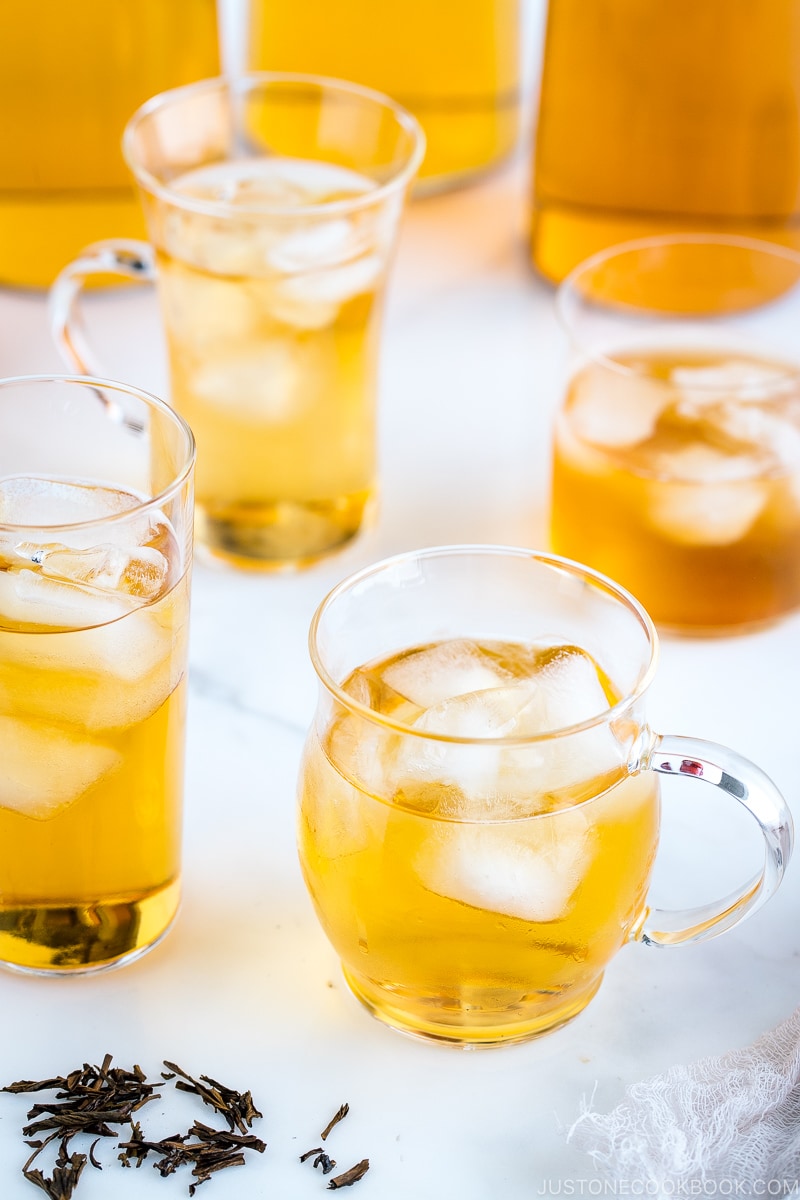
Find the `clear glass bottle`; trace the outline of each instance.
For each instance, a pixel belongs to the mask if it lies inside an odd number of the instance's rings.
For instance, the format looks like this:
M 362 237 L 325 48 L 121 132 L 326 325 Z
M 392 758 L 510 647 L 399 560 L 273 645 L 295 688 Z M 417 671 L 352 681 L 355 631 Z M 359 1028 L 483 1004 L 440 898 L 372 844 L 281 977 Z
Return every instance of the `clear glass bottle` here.
M 610 245 L 641 236 L 689 229 L 754 236 L 800 249 L 800 0 L 566 0 L 550 0 L 545 38 L 533 180 L 531 252 L 534 265 L 545 277 L 560 281 L 579 261 Z
M 0 56 L 0 283 L 43 288 L 89 242 L 113 236 L 146 236 L 132 180 L 121 156 L 120 141 L 125 121 L 142 102 L 162 90 L 220 72 L 220 50 L 215 0 L 35 0 L 15 6 L 4 22 Z
M 414 113 L 424 127 L 428 150 L 419 175 L 421 189 L 432 190 L 461 182 L 497 163 L 513 149 L 518 135 L 520 98 L 519 0 L 306 0 L 301 6 L 281 0 L 250 0 L 246 63 L 251 69 L 290 70 L 338 77 L 381 90 Z

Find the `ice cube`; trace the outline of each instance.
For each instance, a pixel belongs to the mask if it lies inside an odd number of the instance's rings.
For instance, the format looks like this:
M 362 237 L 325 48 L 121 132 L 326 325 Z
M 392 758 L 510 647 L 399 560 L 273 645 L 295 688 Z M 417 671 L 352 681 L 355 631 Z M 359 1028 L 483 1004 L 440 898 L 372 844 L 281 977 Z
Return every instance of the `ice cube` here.
M 703 442 L 695 441 L 674 449 L 656 451 L 649 457 L 653 470 L 664 482 L 672 481 L 712 486 L 756 479 L 763 472 L 763 463 L 755 449 L 752 454 L 722 450 Z
M 609 709 L 609 700 L 598 673 L 597 667 L 591 656 L 579 647 L 566 644 L 551 647 L 542 653 L 540 664 L 535 677 L 538 705 L 535 715 L 541 722 L 538 729 L 530 728 L 523 717 L 520 733 L 527 734 L 555 731 L 579 724 L 599 716 Z
M 438 796 L 437 807 L 444 801 L 451 815 L 476 802 L 483 803 L 499 797 L 504 756 L 499 747 L 479 744 L 467 744 L 429 739 L 406 739 L 398 753 L 398 771 L 403 775 L 401 791 L 408 793 L 413 781 L 442 784 L 458 790 L 459 796 Z M 486 689 L 442 701 L 423 712 L 413 723 L 414 729 L 448 738 L 489 739 L 513 736 L 521 731 L 523 724 L 538 724 L 535 712 L 540 706 L 537 690 L 523 683 Z
M 345 218 L 320 222 L 314 222 L 285 235 L 272 248 L 269 254 L 269 261 L 276 271 L 284 275 L 339 264 L 353 257 L 358 248 L 355 242 L 353 224 Z
M 373 779 L 383 749 L 377 734 L 357 719 L 346 716 L 331 728 L 325 750 L 321 748 L 314 734 L 310 735 L 304 756 L 302 818 L 313 826 L 315 851 L 322 857 L 332 859 L 355 854 L 382 842 L 390 808 L 379 799 L 385 780 L 384 773 Z
M 187 270 L 179 264 L 172 263 L 161 268 L 160 289 L 165 321 L 181 350 L 187 350 L 194 354 L 203 355 L 235 342 L 246 340 L 257 326 L 259 315 L 256 305 L 247 290 L 246 282 L 211 277 L 193 270 Z
M 194 198 L 223 204 L 237 210 L 226 219 L 196 212 L 173 210 L 164 219 L 161 240 L 172 259 L 224 276 L 256 278 L 275 273 L 270 259 L 274 249 L 293 237 L 301 220 L 308 226 L 319 219 L 286 216 L 287 210 L 309 207 L 362 194 L 374 188 L 373 180 L 344 168 L 319 162 L 266 157 L 213 164 L 187 173 L 172 182 L 172 188 Z M 291 258 L 299 243 L 287 250 Z M 285 211 L 275 215 L 275 208 Z
M 21 542 L 14 547 L 17 557 L 39 565 L 42 576 L 63 582 L 78 583 L 102 590 L 133 596 L 145 602 L 155 599 L 165 588 L 169 573 L 169 561 L 156 547 L 144 546 L 129 550 L 108 543 L 81 550 L 58 543 L 43 544 Z
M 285 279 L 278 287 L 280 299 L 295 304 L 339 305 L 359 295 L 369 292 L 375 288 L 383 270 L 383 263 L 377 255 L 368 255 L 339 266 L 311 271 Z
M 84 737 L 73 737 L 60 729 L 0 715 L 0 759 L 2 763 L 0 774 L 0 806 L 39 820 L 50 818 L 71 804 L 119 764 L 122 756 L 111 747 Z
M 333 163 L 277 156 L 240 157 L 231 161 L 210 164 L 187 172 L 172 182 L 172 187 L 186 195 L 241 207 L 288 209 L 326 203 L 333 199 L 359 195 L 374 189 L 375 183 L 367 177 Z
M 421 844 L 415 856 L 413 865 L 422 883 L 429 891 L 473 907 L 528 921 L 555 921 L 566 914 L 571 899 L 586 872 L 592 855 L 592 828 L 589 820 L 580 807 L 526 821 L 479 824 L 432 822 L 430 834 Z
M 620 449 L 633 446 L 650 438 L 654 432 L 659 416 L 671 400 L 671 391 L 662 381 L 597 365 L 584 369 L 574 380 L 567 400 L 570 423 L 576 436 L 584 442 L 600 447 Z
M 299 329 L 316 330 L 328 327 L 336 320 L 342 304 L 375 288 L 383 271 L 383 263 L 377 256 L 371 255 L 344 265 L 290 276 L 275 284 L 269 303 L 270 312 L 274 319 Z
M 376 183 L 367 176 L 335 164 L 321 161 L 276 157 L 266 159 L 250 160 L 249 192 L 260 204 L 266 195 L 262 189 L 280 186 L 286 196 L 291 190 L 296 206 L 320 205 L 334 201 L 363 195 L 375 189 Z
M 680 392 L 677 407 L 681 415 L 693 415 L 707 406 L 717 404 L 725 398 L 726 393 L 732 393 L 738 403 L 757 403 L 772 400 L 793 390 L 797 386 L 793 381 L 795 373 L 788 367 L 784 369 L 748 359 L 728 359 L 704 366 L 685 366 L 674 368 L 670 373 L 670 380 Z
M 379 670 L 373 670 L 364 666 L 352 673 L 342 685 L 344 691 L 358 703 L 376 712 L 391 716 L 393 720 L 410 725 L 421 715 L 422 709 L 405 698 L 388 685 Z
M 161 236 L 167 259 L 160 255 L 160 268 L 167 285 L 161 292 L 167 299 L 171 291 L 170 280 L 177 277 L 182 267 L 190 268 L 189 278 L 201 280 L 199 303 L 200 307 L 213 290 L 214 282 L 223 285 L 217 293 L 220 297 L 232 294 L 227 290 L 239 287 L 242 281 L 268 273 L 267 255 L 275 239 L 274 232 L 251 221 L 227 221 L 195 213 L 171 210 L 164 218 Z M 241 313 L 241 297 L 233 301 L 234 313 Z M 170 306 L 164 312 L 175 313 L 175 306 Z M 219 313 L 220 322 L 226 323 L 226 317 Z M 179 304 L 186 298 L 184 292 L 179 299 Z
M 800 429 L 797 422 L 761 406 L 750 405 L 726 404 L 721 406 L 706 418 L 712 430 L 718 429 L 728 438 L 741 443 L 745 452 L 740 455 L 743 464 L 741 477 L 745 477 L 746 469 L 751 475 L 756 472 L 755 459 L 757 455 L 762 462 L 762 474 L 773 470 L 792 471 L 800 467 Z
M 186 196 L 227 205 L 257 205 L 283 207 L 299 206 L 306 202 L 307 191 L 291 169 L 291 160 L 277 159 L 242 158 L 231 161 L 211 164 L 190 170 L 171 182 L 172 187 Z
M 43 526 L 59 526 L 105 518 L 130 510 L 141 503 L 141 499 L 129 492 L 94 485 L 60 481 L 36 476 L 17 476 L 0 479 L 0 525 Z
M 56 579 L 52 579 L 33 569 L 0 571 L 0 622 L 10 625 L 36 626 L 45 629 L 60 629 L 75 630 L 116 621 L 136 607 L 136 599 L 126 594 L 94 592 Z
M 768 484 L 757 479 L 762 468 L 757 459 L 744 454 L 728 454 L 698 443 L 661 457 L 661 469 L 666 478 L 649 484 L 647 489 L 646 518 L 654 529 L 671 541 L 687 545 L 729 545 L 745 537 L 769 500 Z
M 530 747 L 513 747 L 503 752 L 497 789 L 521 814 L 542 811 L 596 793 L 604 777 L 622 770 L 627 752 L 604 717 L 611 704 L 593 658 L 579 647 L 563 644 L 540 649 L 534 681 L 536 701 L 520 712 L 515 731 L 518 736 L 533 736 L 561 731 L 598 719 L 582 731 L 544 738 Z
M 384 669 L 382 678 L 396 691 L 425 710 L 452 698 L 503 685 L 512 681 L 513 676 L 488 655 L 483 653 L 474 642 L 466 639 L 452 639 L 406 654 Z
M 56 634 L 47 632 L 48 621 L 61 620 L 64 629 L 65 610 L 31 609 L 31 605 L 21 605 L 19 623 L 34 625 L 34 614 L 39 617 L 44 632 L 23 633 L 0 629 L 0 690 L 5 708 L 19 716 L 27 715 L 42 720 L 72 723 L 92 732 L 122 727 L 145 719 L 161 706 L 178 682 L 184 669 L 187 633 L 185 581 L 156 604 L 131 610 L 128 599 L 128 615 L 92 629 L 78 627 L 87 614 L 86 595 L 81 596 L 81 608 L 73 618 L 74 629 Z M 91 614 L 95 620 L 121 602 L 117 596 L 94 593 Z M 37 584 L 77 594 L 78 589 L 36 576 Z M 0 608 L 3 603 L 2 586 L 15 573 L 0 573 Z
M 235 353 L 213 355 L 190 374 L 190 386 L 194 395 L 210 405 L 233 414 L 236 418 L 261 423 L 278 422 L 295 417 L 304 393 L 303 383 L 305 375 L 299 349 L 287 341 L 273 339 Z
M 516 683 L 508 686 L 489 688 L 444 700 L 424 711 L 413 724 L 415 729 L 455 738 L 499 738 L 529 733 L 533 725 L 541 728 L 542 700 L 539 690 L 534 684 Z
M 451 789 L 436 802 L 451 815 L 473 815 L 488 804 L 504 804 L 507 811 L 526 814 L 540 810 L 544 797 L 590 783 L 619 766 L 625 755 L 602 716 L 611 706 L 592 657 L 572 644 L 536 647 L 530 657 L 536 673 L 522 680 L 505 671 L 496 686 L 442 700 L 428 708 L 412 723 L 415 730 L 437 737 L 404 738 L 393 765 L 398 788 L 404 794 L 433 784 Z M 504 672 L 497 662 L 482 654 L 472 642 L 442 644 L 397 661 L 382 677 L 399 689 L 416 690 L 418 677 L 438 688 L 446 678 L 448 691 L 484 673 Z M 592 720 L 602 718 L 582 733 L 551 739 L 542 736 Z M 538 739 L 515 747 L 492 745 L 492 739 Z M 406 665 L 412 665 L 411 679 L 404 678 Z M 476 739 L 465 743 L 445 739 Z M 418 657 L 427 673 L 421 674 Z M 452 675 L 454 662 L 459 675 Z M 394 674 L 401 667 L 399 681 Z

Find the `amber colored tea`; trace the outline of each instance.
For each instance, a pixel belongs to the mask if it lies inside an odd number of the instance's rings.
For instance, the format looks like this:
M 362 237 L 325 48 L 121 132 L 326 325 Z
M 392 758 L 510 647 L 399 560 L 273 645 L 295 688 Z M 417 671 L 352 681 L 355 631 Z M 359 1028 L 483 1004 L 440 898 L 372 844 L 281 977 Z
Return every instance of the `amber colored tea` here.
M 315 220 L 301 210 L 368 195 L 376 186 L 361 174 L 325 163 L 275 158 L 237 161 L 192 171 L 171 184 L 177 195 L 202 199 L 224 198 L 233 211 L 224 225 L 187 209 L 170 211 L 157 238 L 160 294 L 169 347 L 173 404 L 191 425 L 199 446 L 196 484 L 199 536 L 209 548 L 244 566 L 304 561 L 346 542 L 357 533 L 374 490 L 377 341 L 375 292 L 385 276 L 387 252 L 371 217 L 337 215 Z M 287 205 L 289 217 L 268 227 L 250 225 L 246 206 L 260 202 Z
M 249 64 L 254 69 L 301 71 L 353 81 L 383 91 L 415 114 L 426 132 L 427 152 L 418 176 L 423 185 L 449 182 L 485 169 L 512 150 L 519 129 L 519 0 L 436 0 L 407 0 L 402 5 L 389 0 L 308 0 L 299 8 L 274 0 L 253 0 L 250 7 Z
M 619 367 L 588 365 L 574 377 L 556 426 L 552 492 L 551 540 L 555 550 L 599 569 L 633 592 L 658 623 L 687 631 L 710 633 L 766 623 L 800 606 L 800 383 L 795 368 L 781 362 L 734 353 L 700 353 L 694 350 L 614 355 Z
M 672 0 L 549 0 L 534 166 L 532 244 L 532 262 L 548 279 L 561 280 L 574 266 L 598 250 L 644 235 L 695 229 L 752 236 L 800 247 L 800 0 Z
M 653 775 L 631 776 L 609 726 L 601 723 L 565 739 L 540 737 L 603 714 L 618 697 L 613 684 L 587 653 L 573 645 L 456 639 L 409 648 L 354 671 L 342 686 L 356 704 L 386 719 L 386 726 L 337 704 L 328 723 L 309 735 L 301 777 L 299 843 L 302 868 L 321 923 L 340 958 L 354 993 L 385 1022 L 427 1037 L 461 1044 L 520 1040 L 571 1019 L 596 992 L 605 965 L 641 917 L 658 836 L 659 788 Z
M 143 513 L 124 525 L 124 540 L 108 541 L 108 529 L 64 530 L 64 542 L 27 541 L 2 529 L 2 523 L 103 520 L 141 503 L 131 493 L 70 481 L 19 477 L 0 481 L 0 832 L 0 962 L 35 970 L 79 970 L 112 963 L 147 948 L 167 930 L 178 906 L 188 600 L 188 577 L 180 572 L 178 547 L 170 524 L 157 513 Z
M 0 280 L 10 284 L 42 287 L 50 284 L 58 271 L 88 243 L 114 235 L 145 236 L 140 205 L 119 148 L 123 127 L 135 108 L 162 89 L 218 74 L 219 56 L 215 0 L 80 0 L 74 4 L 56 0 L 39 0 L 34 4 L 7 5 L 0 42 L 0 230 Z

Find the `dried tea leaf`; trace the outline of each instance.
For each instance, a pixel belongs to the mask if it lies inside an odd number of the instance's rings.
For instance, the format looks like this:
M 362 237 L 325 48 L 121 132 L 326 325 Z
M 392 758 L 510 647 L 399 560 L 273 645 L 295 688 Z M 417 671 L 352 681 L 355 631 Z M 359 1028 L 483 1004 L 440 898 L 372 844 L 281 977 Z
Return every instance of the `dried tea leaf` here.
M 333 1178 L 328 1184 L 328 1189 L 332 1190 L 350 1186 L 362 1179 L 369 1169 L 370 1164 L 368 1159 L 364 1159 L 340 1175 Z

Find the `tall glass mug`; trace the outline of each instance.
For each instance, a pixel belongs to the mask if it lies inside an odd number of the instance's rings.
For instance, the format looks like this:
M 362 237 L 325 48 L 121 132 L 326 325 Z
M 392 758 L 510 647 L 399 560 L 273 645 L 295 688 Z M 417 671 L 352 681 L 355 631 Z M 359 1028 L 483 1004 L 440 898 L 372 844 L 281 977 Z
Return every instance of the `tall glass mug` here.
M 309 0 L 301 7 L 288 5 L 281 0 L 250 0 L 247 60 L 252 69 L 302 70 L 349 79 L 388 93 L 415 114 L 426 133 L 427 153 L 419 173 L 420 189 L 432 190 L 458 183 L 494 165 L 512 151 L 518 137 L 520 103 L 519 0 L 403 0 Z
M 533 178 L 531 251 L 534 265 L 546 277 L 560 282 L 580 261 L 606 247 L 638 237 L 699 228 L 766 239 L 800 249 L 800 0 L 600 0 L 548 0 Z
M 140 955 L 161 938 L 176 915 L 179 892 L 194 443 L 188 426 L 162 400 L 120 384 L 78 377 L 25 377 L 0 381 L 0 901 L 0 964 L 40 973 L 78 973 L 111 967 Z
M 765 625 L 800 606 L 800 253 L 754 240 L 690 235 L 641 240 L 601 252 L 576 269 L 561 287 L 557 304 L 572 347 L 570 379 L 556 423 L 552 491 L 551 542 L 554 550 L 605 572 L 633 592 L 662 627 L 695 634 L 730 633 Z
M 729 749 L 697 739 L 655 734 L 645 722 L 645 698 L 658 663 L 656 631 L 642 607 L 619 586 L 577 563 L 520 549 L 468 546 L 431 549 L 386 560 L 341 583 L 325 598 L 312 623 L 309 649 L 321 685 L 318 709 L 306 745 L 299 783 L 299 853 L 304 876 L 323 929 L 340 956 L 350 988 L 368 1009 L 387 1024 L 424 1038 L 463 1046 L 521 1041 L 556 1028 L 577 1015 L 597 991 L 609 961 L 626 941 L 666 947 L 706 939 L 733 926 L 774 892 L 793 846 L 792 818 L 779 792 L 760 770 Z M 646 898 L 659 835 L 659 775 L 676 774 L 716 786 L 751 812 L 765 838 L 765 869 L 734 895 L 686 912 L 650 909 Z
M 198 442 L 197 493 L 199 539 L 211 552 L 239 566 L 266 568 L 304 564 L 347 543 L 360 529 L 376 491 L 376 390 L 382 300 L 404 198 L 423 154 L 424 139 L 416 120 L 386 97 L 346 83 L 297 76 L 257 75 L 231 81 L 211 80 L 155 97 L 132 117 L 124 137 L 124 153 L 139 185 L 152 245 L 119 241 L 95 244 L 61 274 L 52 292 L 54 331 L 68 360 L 85 371 L 90 357 L 76 319 L 75 303 L 85 278 L 98 273 L 157 279 L 169 353 L 172 405 L 189 420 Z
M 72 0 L 40 0 L 6 6 L 0 43 L 0 282 L 46 288 L 60 270 L 89 240 L 118 234 L 144 236 L 141 209 L 120 151 L 122 129 L 133 110 L 158 91 L 217 74 L 220 64 L 215 0 Z

